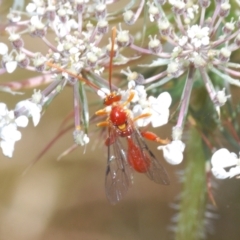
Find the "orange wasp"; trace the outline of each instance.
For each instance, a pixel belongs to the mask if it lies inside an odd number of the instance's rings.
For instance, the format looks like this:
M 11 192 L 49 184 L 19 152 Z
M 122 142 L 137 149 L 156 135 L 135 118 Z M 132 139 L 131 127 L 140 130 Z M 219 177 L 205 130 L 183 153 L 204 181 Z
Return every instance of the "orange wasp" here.
M 150 114 L 143 114 L 135 118 L 131 117 L 131 111 L 127 107 L 131 102 L 135 93 L 130 91 L 128 98 L 125 102 L 121 102 L 121 94 L 112 90 L 111 81 L 115 39 L 116 33 L 116 28 L 113 28 L 111 39 L 111 47 L 109 69 L 109 84 L 110 94 L 106 94 L 104 100 L 104 104 L 107 108 L 102 109 L 96 112 L 96 115 L 107 115 L 106 121 L 98 123 L 97 126 L 108 126 L 108 136 L 104 144 L 108 147 L 108 153 L 105 184 L 106 195 L 111 204 L 115 204 L 122 199 L 131 185 L 133 178 L 132 169 L 141 173 L 145 173 L 150 180 L 160 184 L 169 185 L 169 179 L 166 171 L 147 146 L 143 138 L 166 144 L 169 140 L 162 140 L 153 133 L 149 132 L 140 132 L 137 126 L 135 126 L 135 121 L 141 118 L 145 118 L 150 116 Z
M 133 176 L 132 169 L 140 173 L 145 173 L 151 181 L 169 186 L 169 179 L 166 171 L 164 168 L 151 151 L 150 151 L 143 138 L 165 144 L 169 143 L 169 141 L 161 139 L 151 132 L 140 132 L 135 125 L 136 121 L 141 118 L 145 118 L 150 116 L 150 114 L 143 114 L 135 118 L 131 117 L 131 111 L 127 107 L 131 102 L 134 97 L 134 92 L 130 91 L 128 98 L 125 102 L 121 102 L 121 94 L 115 91 L 112 91 L 112 86 L 111 82 L 114 48 L 116 32 L 116 28 L 113 28 L 111 39 L 111 45 L 109 69 L 109 84 L 110 94 L 105 94 L 104 103 L 105 107 L 110 107 L 110 112 L 105 108 L 96 112 L 95 114 L 100 116 L 104 115 L 108 115 L 106 120 L 97 124 L 97 126 L 108 127 L 108 136 L 104 144 L 108 147 L 108 153 L 106 173 L 105 183 L 106 195 L 110 203 L 115 204 L 123 198 L 133 181 Z M 85 83 L 96 90 L 101 91 L 97 86 L 79 75 L 76 75 L 67 70 L 60 67 L 48 61 L 46 65 L 62 72 L 66 72 L 71 77 L 76 78 Z

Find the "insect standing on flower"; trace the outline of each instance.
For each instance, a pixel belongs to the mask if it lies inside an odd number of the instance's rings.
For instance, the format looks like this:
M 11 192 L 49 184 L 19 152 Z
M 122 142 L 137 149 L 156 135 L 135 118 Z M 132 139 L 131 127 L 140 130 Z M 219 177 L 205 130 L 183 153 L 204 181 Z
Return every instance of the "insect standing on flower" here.
M 105 185 L 106 191 L 106 195 L 111 204 L 115 204 L 123 198 L 127 191 L 133 180 L 133 176 L 132 169 L 140 173 L 145 173 L 149 179 L 157 183 L 168 185 L 169 183 L 169 178 L 164 168 L 155 157 L 146 144 L 143 137 L 147 139 L 162 143 L 167 143 L 168 141 L 158 138 L 154 133 L 148 132 L 140 132 L 135 123 L 138 119 L 149 117 L 149 114 L 143 114 L 135 118 L 132 116 L 131 111 L 128 107 L 134 97 L 134 92 L 129 90 L 129 95 L 126 101 L 121 101 L 122 95 L 118 92 L 112 91 L 111 80 L 111 75 L 114 50 L 115 37 L 116 33 L 116 28 L 112 28 L 111 47 L 109 69 L 109 87 L 110 93 L 105 93 L 104 102 L 105 108 L 96 112 L 96 115 L 107 115 L 107 120 L 99 123 L 96 126 L 108 127 L 108 137 L 105 142 L 105 144 L 108 148 L 108 154 Z

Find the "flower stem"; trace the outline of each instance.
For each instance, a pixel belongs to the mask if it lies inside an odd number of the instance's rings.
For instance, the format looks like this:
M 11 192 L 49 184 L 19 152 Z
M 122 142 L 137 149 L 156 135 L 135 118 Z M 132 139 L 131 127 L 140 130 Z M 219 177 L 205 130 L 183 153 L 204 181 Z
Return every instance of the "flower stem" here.
M 182 97 L 181 102 L 182 100 L 181 106 L 177 123 L 176 127 L 183 128 L 184 121 L 187 113 L 189 102 L 193 85 L 194 79 L 193 80 L 194 72 L 195 72 L 193 67 L 190 67 L 189 70 L 188 76 L 185 85 L 184 90 L 182 94 Z
M 202 235 L 204 235 L 204 219 L 206 200 L 206 182 L 205 163 L 202 143 L 201 141 L 201 137 L 195 128 L 191 128 L 186 156 L 186 170 L 184 175 L 183 184 L 183 191 L 181 197 L 180 209 L 177 228 L 176 231 L 175 240 L 196 240 L 201 239 Z

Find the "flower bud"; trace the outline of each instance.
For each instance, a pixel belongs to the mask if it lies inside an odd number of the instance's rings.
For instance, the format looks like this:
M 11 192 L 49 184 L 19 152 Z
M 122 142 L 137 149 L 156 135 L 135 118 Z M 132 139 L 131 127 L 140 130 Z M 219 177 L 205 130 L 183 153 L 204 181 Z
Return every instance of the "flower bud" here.
M 211 0 L 200 0 L 198 1 L 201 7 L 204 8 L 208 8 L 211 2 L 209 1 Z
M 175 77 L 178 77 L 180 70 L 180 64 L 178 63 L 179 62 L 173 61 L 168 64 L 167 71 L 168 75 Z
M 153 39 L 151 35 L 149 36 L 150 40 L 148 44 L 149 51 L 150 49 L 152 52 L 157 54 L 157 53 L 161 52 L 162 48 L 162 47 L 161 43 L 159 39 L 158 40 L 156 34 Z
M 227 1 L 223 3 L 222 3 L 220 7 L 219 16 L 222 17 L 227 17 L 229 13 L 231 6 Z
M 26 68 L 29 64 L 30 62 L 29 58 L 27 58 L 27 56 L 23 53 L 21 53 L 17 55 L 15 59 L 18 63 L 18 66 L 22 68 Z
M 46 58 L 39 53 L 35 58 L 34 60 L 33 58 L 33 64 L 36 70 L 36 71 L 41 72 L 43 72 L 45 70 L 45 66 Z
M 58 15 L 60 20 L 62 23 L 66 23 L 68 21 L 69 17 L 68 17 L 66 9 L 62 8 L 60 8 L 57 12 Z
M 76 0 L 76 11 L 79 13 L 83 13 L 85 5 L 85 4 L 84 0 Z
M 148 11 L 150 16 L 150 20 L 151 22 L 156 21 L 161 18 L 159 17 L 161 16 L 159 10 L 155 5 L 156 4 L 148 2 L 147 5 L 149 6 L 149 10 Z
M 175 1 L 174 1 L 172 5 L 173 5 L 172 10 L 175 14 L 180 15 L 181 15 L 185 12 L 186 4 L 183 2 L 185 1 L 177 0 Z
M 129 45 L 130 41 L 129 31 L 125 30 L 122 30 L 121 28 L 121 24 L 119 24 L 119 29 L 121 30 L 117 31 L 117 34 L 116 41 L 119 47 L 125 47 Z
M 122 73 L 127 76 L 127 79 L 129 82 L 132 81 L 136 82 L 138 84 L 143 84 L 145 79 L 144 80 L 144 76 L 143 75 L 139 73 L 134 71 L 134 72 L 131 71 L 129 67 L 128 66 L 127 71 L 121 70 L 121 74 Z
M 111 53 L 112 43 L 111 39 L 109 39 L 109 43 L 106 47 L 106 53 L 109 57 Z M 114 44 L 113 51 L 113 57 L 116 57 L 118 54 L 118 45 L 116 44 Z
M 55 20 L 56 14 L 56 7 L 52 5 L 49 5 L 46 9 L 45 16 L 49 21 L 53 22 Z
M 21 38 L 19 34 L 12 33 L 12 35 L 11 33 L 9 38 L 8 38 L 10 42 L 11 42 L 13 47 L 17 49 L 19 49 L 23 47 L 24 46 L 24 42 L 22 38 Z
M 109 22 L 105 20 L 105 19 L 101 19 L 98 21 L 97 28 L 97 32 L 100 34 L 106 34 L 108 31 L 108 25 L 109 27 L 108 23 Z
M 95 15 L 97 19 L 105 18 L 107 14 L 106 5 L 107 4 L 103 3 L 99 2 L 95 7 Z
M 160 31 L 160 34 L 164 36 L 169 36 L 171 33 L 171 28 L 170 24 L 168 20 L 164 19 L 165 20 L 159 20 L 158 23 L 158 27 Z
M 134 15 L 133 11 L 129 10 L 127 10 L 127 11 L 123 13 L 123 18 L 125 23 L 129 25 L 132 25 L 133 24 L 135 19 L 134 20 Z
M 231 34 L 234 30 L 235 28 L 234 24 L 236 23 L 233 22 L 229 22 L 225 23 L 222 29 L 223 33 L 227 35 L 227 34 Z
M 231 54 L 231 51 L 228 49 L 224 47 L 220 49 L 219 56 L 219 60 L 222 62 L 227 62 L 228 61 Z
M 98 59 L 98 57 L 92 52 L 88 52 L 86 57 L 88 66 L 93 67 L 95 67 L 97 63 Z

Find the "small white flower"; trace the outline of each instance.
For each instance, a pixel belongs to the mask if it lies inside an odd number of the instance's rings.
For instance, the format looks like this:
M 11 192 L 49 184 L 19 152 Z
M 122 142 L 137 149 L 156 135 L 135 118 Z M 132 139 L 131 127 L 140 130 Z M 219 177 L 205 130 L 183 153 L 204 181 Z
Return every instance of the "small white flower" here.
M 25 100 L 18 102 L 15 108 L 16 111 L 20 110 L 21 112 L 21 108 L 23 110 L 23 114 L 21 115 L 31 116 L 34 126 L 37 126 L 40 120 L 42 107 L 39 105 L 32 102 L 28 100 Z
M 139 127 L 143 127 L 148 125 L 151 121 L 152 126 L 154 127 L 158 127 L 163 125 L 167 123 L 168 122 L 169 112 L 169 108 L 171 104 L 172 100 L 172 99 L 169 93 L 165 92 L 163 92 L 156 98 L 152 96 L 151 96 L 146 100 L 141 97 L 139 99 L 140 104 L 136 104 L 133 108 L 133 113 L 134 117 L 137 117 L 142 115 L 143 114 L 149 114 L 149 117 L 139 118 L 136 122 Z
M 178 41 L 178 42 L 181 47 L 185 45 L 188 41 L 188 37 L 186 36 L 182 36 Z M 175 49 L 175 51 L 176 51 L 176 50 Z
M 176 140 L 164 146 L 159 146 L 158 148 L 159 150 L 163 150 L 163 155 L 166 161 L 171 164 L 174 165 L 179 164 L 182 162 L 183 158 L 183 153 L 185 148 L 185 144 L 183 142 L 179 140 Z
M 167 123 L 168 122 L 169 114 L 169 108 L 171 104 L 172 100 L 172 99 L 169 93 L 167 92 L 163 92 L 156 98 L 155 98 L 151 96 L 149 98 L 150 107 L 152 111 L 151 112 L 152 116 L 151 118 L 151 122 L 153 127 L 158 127 L 163 125 Z
M 0 127 L 5 127 L 5 126 L 13 123 L 17 125 L 15 126 L 22 127 L 26 127 L 28 124 L 28 118 L 25 116 L 20 116 L 16 118 L 14 115 L 14 111 L 13 110 L 9 111 L 5 103 L 0 103 Z
M 190 19 L 194 19 L 195 14 L 199 13 L 198 12 L 199 5 L 198 7 L 198 5 L 194 5 L 191 7 L 187 8 L 187 15 Z
M 17 60 L 16 62 L 11 54 L 8 54 L 8 48 L 6 44 L 2 43 L 0 43 L 0 55 L 2 55 L 2 61 L 4 65 L 4 66 L 8 73 L 12 73 L 17 67 Z
M 198 48 L 202 46 L 206 46 L 209 45 L 209 29 L 208 27 L 204 27 L 202 28 L 198 25 L 194 25 L 188 29 L 187 31 L 188 37 L 191 39 L 191 43 L 195 46 L 194 47 Z
M 239 159 L 236 154 L 231 152 L 231 154 L 227 149 L 223 148 L 218 150 L 213 154 L 213 155 L 211 159 L 212 168 L 211 170 L 213 174 L 215 177 L 220 179 L 231 178 L 235 176 L 240 174 L 240 163 Z M 230 170 L 228 171 L 224 168 L 230 168 Z
M 215 98 L 217 102 L 217 103 L 219 106 L 223 106 L 227 101 L 227 99 L 231 96 L 227 95 L 229 96 L 226 96 L 225 91 L 225 89 L 222 90 L 217 92 Z
M 88 136 L 81 130 L 76 129 L 73 133 L 74 140 L 77 145 L 79 145 L 83 146 L 89 143 L 90 140 Z

